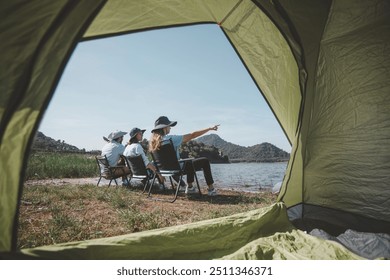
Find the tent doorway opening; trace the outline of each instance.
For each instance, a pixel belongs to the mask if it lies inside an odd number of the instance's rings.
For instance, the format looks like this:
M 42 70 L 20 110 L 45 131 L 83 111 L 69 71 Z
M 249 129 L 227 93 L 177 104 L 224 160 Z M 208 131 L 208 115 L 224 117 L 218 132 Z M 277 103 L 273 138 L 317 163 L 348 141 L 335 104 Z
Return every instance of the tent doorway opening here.
M 214 124 L 221 124 L 218 134 L 224 140 L 245 147 L 268 142 L 289 153 L 291 147 L 278 122 L 240 60 L 224 35 L 217 25 L 208 24 L 151 31 L 79 43 L 68 64 L 40 126 L 40 130 L 49 136 L 87 150 L 99 150 L 103 145 L 102 136 L 115 129 L 128 130 L 135 126 L 147 129 L 144 137 L 148 139 L 156 118 L 165 115 L 180 122 L 171 133 L 182 134 Z

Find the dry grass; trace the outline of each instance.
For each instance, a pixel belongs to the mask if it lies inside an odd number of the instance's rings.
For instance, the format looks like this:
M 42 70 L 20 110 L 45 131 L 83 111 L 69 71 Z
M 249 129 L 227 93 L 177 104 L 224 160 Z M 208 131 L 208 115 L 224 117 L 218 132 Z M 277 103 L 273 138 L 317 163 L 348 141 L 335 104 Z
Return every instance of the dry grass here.
M 97 187 L 91 184 L 78 185 L 70 184 L 61 185 L 49 184 L 37 184 L 31 185 L 27 184 L 24 189 L 20 210 L 18 238 L 18 248 L 31 248 L 39 246 L 74 241 L 113 236 L 188 223 L 225 216 L 270 205 L 276 201 L 276 195 L 269 192 L 249 193 L 219 190 L 219 195 L 214 197 L 192 195 L 188 197 L 182 193 L 174 203 L 166 202 L 173 197 L 171 191 L 155 192 L 149 199 L 139 188 L 109 187 Z

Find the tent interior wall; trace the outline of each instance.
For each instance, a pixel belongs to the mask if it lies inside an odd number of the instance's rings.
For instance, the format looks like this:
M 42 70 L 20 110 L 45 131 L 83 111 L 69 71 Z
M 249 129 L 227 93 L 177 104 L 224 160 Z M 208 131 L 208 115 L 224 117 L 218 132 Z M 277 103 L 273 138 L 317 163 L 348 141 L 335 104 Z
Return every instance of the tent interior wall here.
M 234 238 L 224 235 L 210 248 L 191 246 L 177 253 L 173 244 L 165 244 L 155 258 L 338 258 L 355 259 L 359 257 L 335 242 L 317 239 L 301 231 L 320 226 L 337 235 L 348 228 L 360 231 L 390 233 L 390 148 L 390 2 L 386 0 L 303 0 L 299 1 L 287 0 L 170 0 L 166 1 L 148 0 L 133 1 L 117 0 L 78 1 L 64 0 L 37 0 L 27 1 L 15 0 L 1 3 L 0 8 L 1 59 L 0 132 L 0 251 L 7 258 L 11 252 L 14 256 L 46 258 L 146 258 L 159 250 L 160 240 L 197 230 L 200 241 L 212 235 L 219 225 L 234 230 L 236 222 L 241 221 L 241 236 Z M 32 141 L 52 97 L 67 62 L 79 42 L 154 29 L 205 23 L 218 24 L 230 42 L 270 107 L 292 145 L 291 156 L 278 199 L 278 203 L 265 210 L 189 225 L 107 239 L 77 242 L 73 244 L 56 245 L 18 251 L 16 245 L 18 210 L 24 182 L 23 178 Z M 320 244 L 324 249 L 310 252 L 289 243 L 292 237 L 303 244 Z M 120 243 L 123 249 L 116 250 Z M 153 245 L 151 250 L 146 243 Z

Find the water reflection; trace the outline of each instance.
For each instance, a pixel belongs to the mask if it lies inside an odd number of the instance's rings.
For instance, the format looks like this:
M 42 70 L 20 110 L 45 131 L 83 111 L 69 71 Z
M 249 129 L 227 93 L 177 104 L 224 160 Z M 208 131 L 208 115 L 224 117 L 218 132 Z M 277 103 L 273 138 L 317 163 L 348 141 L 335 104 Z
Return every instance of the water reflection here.
M 274 184 L 283 180 L 288 162 L 278 162 L 276 163 L 243 163 L 221 164 L 212 164 L 211 167 L 216 187 L 229 189 L 249 191 L 258 191 L 261 189 L 268 189 L 272 188 Z M 197 172 L 198 178 L 202 186 L 205 185 L 205 181 L 202 172 Z

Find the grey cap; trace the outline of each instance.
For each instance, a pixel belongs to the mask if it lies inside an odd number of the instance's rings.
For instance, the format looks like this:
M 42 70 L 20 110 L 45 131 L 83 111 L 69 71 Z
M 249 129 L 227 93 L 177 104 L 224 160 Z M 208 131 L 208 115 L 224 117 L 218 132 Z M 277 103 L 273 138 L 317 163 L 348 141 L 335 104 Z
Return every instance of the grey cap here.
M 110 133 L 107 138 L 109 138 L 107 139 L 111 141 L 113 140 L 123 136 L 127 134 L 127 132 L 123 132 L 123 131 L 116 130 L 116 131 Z

